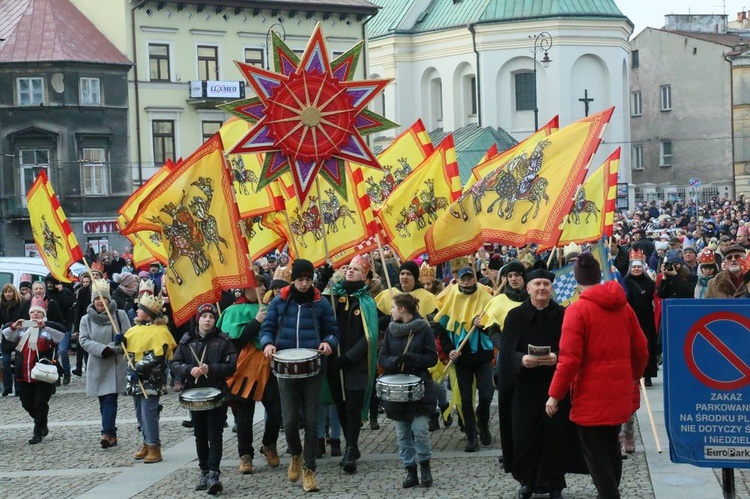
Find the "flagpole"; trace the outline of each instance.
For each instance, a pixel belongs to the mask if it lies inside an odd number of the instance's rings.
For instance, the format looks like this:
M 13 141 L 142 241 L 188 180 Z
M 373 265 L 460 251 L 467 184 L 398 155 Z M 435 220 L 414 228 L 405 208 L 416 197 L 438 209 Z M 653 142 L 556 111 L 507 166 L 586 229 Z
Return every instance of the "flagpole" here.
M 101 291 L 98 286 L 94 284 L 94 280 L 91 269 L 85 257 L 82 260 L 91 278 L 91 286 L 96 292 L 99 298 L 103 300 L 101 293 Z M 120 334 L 121 332 L 109 309 L 109 305 L 110 299 L 105 307 L 106 314 L 112 325 L 115 334 Z M 135 366 L 132 359 L 130 357 L 126 346 L 124 342 L 121 342 L 120 346 L 122 347 L 125 359 L 131 369 L 135 372 Z M 142 380 L 138 377 L 138 385 L 145 399 L 148 399 L 148 395 L 143 384 Z

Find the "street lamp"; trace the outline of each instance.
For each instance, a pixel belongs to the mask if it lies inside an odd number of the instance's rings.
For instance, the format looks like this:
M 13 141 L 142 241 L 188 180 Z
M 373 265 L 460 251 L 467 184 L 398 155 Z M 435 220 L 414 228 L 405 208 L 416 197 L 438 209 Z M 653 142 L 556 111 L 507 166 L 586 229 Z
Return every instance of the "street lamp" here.
M 538 105 L 537 64 L 537 52 L 542 51 L 544 54 L 541 61 L 542 66 L 546 69 L 552 61 L 549 57 L 548 52 L 552 45 L 553 38 L 549 32 L 544 31 L 537 35 L 530 35 L 530 38 L 534 38 L 533 58 L 534 60 L 533 72 L 534 78 L 534 113 L 535 131 L 538 131 Z
M 270 42 L 272 30 L 276 27 L 280 28 L 281 34 L 281 39 L 285 40 L 286 36 L 286 32 L 284 26 L 280 23 L 274 23 L 268 28 L 265 39 L 265 45 L 266 67 L 267 70 L 272 70 L 271 63 L 271 59 L 270 61 L 272 55 L 271 50 L 271 42 Z

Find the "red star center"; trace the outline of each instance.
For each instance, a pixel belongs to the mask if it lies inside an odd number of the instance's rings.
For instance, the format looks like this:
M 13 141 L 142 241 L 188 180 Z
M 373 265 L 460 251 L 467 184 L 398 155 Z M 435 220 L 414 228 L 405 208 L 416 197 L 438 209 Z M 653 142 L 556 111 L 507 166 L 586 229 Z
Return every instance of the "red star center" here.
M 354 123 L 355 111 L 352 106 L 352 98 L 334 77 L 316 72 L 301 72 L 292 74 L 276 88 L 266 103 L 266 111 L 271 136 L 283 154 L 293 160 L 313 161 L 319 163 L 336 155 L 347 142 L 351 134 L 355 132 Z

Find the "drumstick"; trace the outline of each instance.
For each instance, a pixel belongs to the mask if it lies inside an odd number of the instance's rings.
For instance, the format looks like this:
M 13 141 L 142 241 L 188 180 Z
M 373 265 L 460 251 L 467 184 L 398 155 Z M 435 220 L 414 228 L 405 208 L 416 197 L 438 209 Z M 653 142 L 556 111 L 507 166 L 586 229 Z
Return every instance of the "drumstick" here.
M 202 359 L 199 359 L 197 355 L 192 346 L 193 345 L 190 345 L 190 349 L 196 362 L 198 362 L 198 367 L 203 364 L 203 363 Z M 204 378 L 208 378 L 207 374 L 203 374 Z M 204 356 L 205 354 L 205 349 L 204 347 L 203 354 Z M 197 379 L 196 377 L 196 383 L 197 381 L 198 377 Z
M 407 352 L 414 335 L 412 334 L 414 333 L 410 332 L 403 354 L 406 354 Z M 404 366 L 402 363 L 401 369 L 402 373 L 404 369 Z

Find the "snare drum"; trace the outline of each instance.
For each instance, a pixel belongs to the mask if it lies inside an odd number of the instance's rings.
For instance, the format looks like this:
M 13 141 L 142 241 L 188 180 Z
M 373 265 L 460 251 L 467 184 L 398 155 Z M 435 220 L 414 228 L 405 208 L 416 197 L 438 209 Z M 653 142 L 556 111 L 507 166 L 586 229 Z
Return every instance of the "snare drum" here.
M 271 367 L 275 376 L 279 378 L 306 378 L 315 376 L 320 372 L 321 366 L 321 356 L 319 352 L 309 349 L 294 348 L 277 351 L 273 356 L 271 362 Z
M 182 407 L 194 411 L 205 411 L 220 407 L 223 403 L 223 395 L 222 391 L 216 388 L 208 387 L 203 388 L 196 388 L 185 390 L 179 395 L 179 402 Z
M 376 383 L 376 392 L 378 397 L 382 400 L 390 402 L 405 402 L 421 400 L 424 396 L 424 383 L 422 379 L 415 375 L 403 374 L 394 374 L 392 375 L 383 375 L 377 378 Z

